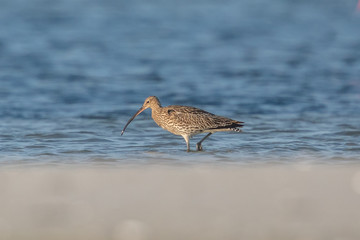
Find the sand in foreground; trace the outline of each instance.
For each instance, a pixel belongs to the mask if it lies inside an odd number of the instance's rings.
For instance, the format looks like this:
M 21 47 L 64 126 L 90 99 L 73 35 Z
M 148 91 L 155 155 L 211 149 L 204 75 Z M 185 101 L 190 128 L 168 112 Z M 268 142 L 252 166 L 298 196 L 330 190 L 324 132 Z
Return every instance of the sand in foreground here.
M 176 167 L 172 168 L 160 167 L 113 169 L 96 168 L 56 169 L 41 168 L 35 169 L 9 169 L 0 171 L 0 239 L 88 239 L 140 240 L 227 239 L 260 239 L 312 239 L 360 239 L 360 166 L 354 166 L 299 166 L 279 166 L 277 167 L 254 167 L 212 168 L 202 167 L 188 168 Z

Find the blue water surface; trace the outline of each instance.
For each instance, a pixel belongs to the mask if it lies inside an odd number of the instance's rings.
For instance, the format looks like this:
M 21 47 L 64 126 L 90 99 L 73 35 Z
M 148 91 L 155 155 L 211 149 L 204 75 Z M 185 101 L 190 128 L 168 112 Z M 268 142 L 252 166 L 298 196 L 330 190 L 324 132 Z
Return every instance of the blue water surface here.
M 360 158 L 360 14 L 355 11 L 356 1 L 320 0 L 293 1 L 289 0 L 139 0 L 133 1 L 97 0 L 0 0 L 0 164 L 9 166 L 80 164 L 169 164 L 206 163 L 225 164 L 230 163 L 251 164 L 256 163 L 309 161 L 317 163 L 338 163 L 357 162 Z M 142 104 L 145 98 L 152 95 L 158 96 L 163 105 L 189 105 L 245 122 L 244 133 L 216 133 L 203 143 L 204 151 L 187 153 L 184 140 L 161 129 L 152 121 L 149 109 L 139 116 L 128 128 L 124 135 L 120 136 L 123 126 Z M 193 150 L 196 142 L 203 136 L 197 136 L 191 141 Z

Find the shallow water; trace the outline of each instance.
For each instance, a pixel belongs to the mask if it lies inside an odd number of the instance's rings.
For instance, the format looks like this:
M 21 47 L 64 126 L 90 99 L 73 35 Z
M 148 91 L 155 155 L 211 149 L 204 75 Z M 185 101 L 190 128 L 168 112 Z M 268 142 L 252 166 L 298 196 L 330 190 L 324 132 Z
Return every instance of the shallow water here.
M 341 163 L 360 160 L 360 15 L 355 12 L 355 3 L 351 1 L 324 0 L 299 2 L 280 0 L 269 2 L 264 0 L 212 1 L 123 1 L 65 0 L 53 2 L 42 0 L 34 1 L 1 1 L 0 18 L 0 164 L 5 165 L 58 165 L 71 163 L 116 165 L 121 163 L 128 164 L 240 163 L 289 162 L 307 159 L 321 163 Z M 128 128 L 124 135 L 120 136 L 122 127 L 149 95 L 157 95 L 164 105 L 178 104 L 195 106 L 217 114 L 244 121 L 246 125 L 242 134 L 228 133 L 216 133 L 204 142 L 204 152 L 185 153 L 186 146 L 183 138 L 163 131 L 152 121 L 148 110 L 139 116 Z M 192 140 L 192 149 L 201 135 Z

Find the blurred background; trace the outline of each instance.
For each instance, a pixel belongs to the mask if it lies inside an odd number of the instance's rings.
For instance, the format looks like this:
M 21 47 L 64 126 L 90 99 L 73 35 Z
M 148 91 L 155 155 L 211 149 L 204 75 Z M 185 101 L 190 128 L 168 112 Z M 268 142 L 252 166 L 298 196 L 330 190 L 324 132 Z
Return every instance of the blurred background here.
M 356 12 L 356 0 L 271 0 L 136 0 L 132 1 L 112 0 L 0 0 L 0 164 L 30 165 L 78 163 L 82 164 L 155 163 L 211 163 L 286 162 L 307 158 L 312 161 L 337 163 L 357 160 L 360 153 L 360 14 Z M 151 119 L 149 111 L 144 112 L 129 126 L 126 133 L 120 137 L 122 127 L 141 105 L 147 96 L 157 95 L 164 105 L 178 104 L 195 106 L 217 114 L 244 121 L 246 125 L 242 134 L 217 133 L 204 142 L 204 152 L 187 154 L 184 140 L 160 129 Z M 197 139 L 192 141 L 193 150 Z
M 0 0 L 0 240 L 35 239 L 107 239 L 112 240 L 181 239 L 274 239 L 351 240 L 360 239 L 359 224 L 360 171 L 358 164 L 360 152 L 360 12 L 356 12 L 357 0 L 44 0 L 43 0 Z M 148 110 L 138 116 L 120 137 L 121 131 L 128 119 L 139 109 L 146 97 L 157 95 L 164 105 L 178 104 L 195 106 L 210 112 L 246 122 L 243 133 L 216 133 L 203 143 L 204 151 L 187 153 L 184 140 L 163 130 L 154 123 Z M 192 150 L 201 135 L 192 140 Z

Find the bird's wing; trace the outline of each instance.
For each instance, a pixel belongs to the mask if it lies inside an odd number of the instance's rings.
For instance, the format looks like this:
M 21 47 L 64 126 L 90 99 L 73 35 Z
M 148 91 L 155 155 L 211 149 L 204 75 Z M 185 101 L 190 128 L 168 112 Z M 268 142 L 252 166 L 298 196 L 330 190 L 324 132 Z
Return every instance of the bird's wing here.
M 243 122 L 238 121 L 227 118 L 226 117 L 218 116 L 198 108 L 185 106 L 179 106 L 175 105 L 166 107 L 166 111 L 170 120 L 182 126 L 184 124 L 191 127 L 203 130 L 208 129 L 230 128 L 243 127 Z

